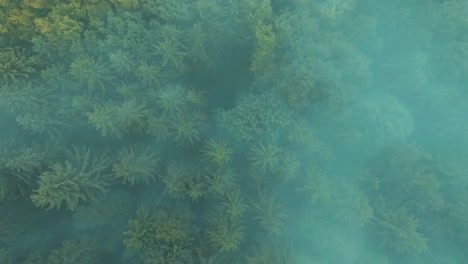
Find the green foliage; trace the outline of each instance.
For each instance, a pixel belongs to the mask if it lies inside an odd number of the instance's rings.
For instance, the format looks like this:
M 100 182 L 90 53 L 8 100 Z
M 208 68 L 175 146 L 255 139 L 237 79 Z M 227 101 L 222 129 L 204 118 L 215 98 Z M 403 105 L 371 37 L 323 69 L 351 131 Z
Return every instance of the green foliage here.
M 47 163 L 44 151 L 34 148 L 23 146 L 16 146 L 15 143 L 0 151 L 0 201 L 5 200 L 15 200 L 28 194 L 31 185 L 35 175 L 41 172 Z
M 110 54 L 109 55 L 110 66 L 114 69 L 119 73 L 128 73 L 132 71 L 135 66 L 135 64 L 134 60 L 131 55 L 127 52 L 121 50 L 117 50 L 117 51 Z
M 282 149 L 274 142 L 269 142 L 265 144 L 261 143 L 251 146 L 248 158 L 252 165 L 255 170 L 263 174 L 270 172 L 276 172 L 279 165 L 279 160 Z
M 202 108 L 206 107 L 206 99 L 205 90 L 203 90 L 199 88 L 189 88 L 186 93 L 186 99 L 189 104 L 191 108 L 199 110 Z
M 47 264 L 47 261 L 46 256 L 44 256 L 39 252 L 36 251 L 29 254 L 28 255 L 21 263 L 22 264 Z
M 195 23 L 192 27 L 187 33 L 188 43 L 187 53 L 186 56 L 196 63 L 208 63 L 208 53 L 206 49 L 207 35 L 206 29 L 204 29 L 200 23 Z
M 170 25 L 164 25 L 161 29 L 162 39 L 160 42 L 152 46 L 154 51 L 151 53 L 161 59 L 162 67 L 168 67 L 173 68 L 181 72 L 185 71 L 186 66 L 184 61 L 186 53 L 186 49 L 185 45 L 181 41 L 183 36 L 181 31 L 174 26 Z
M 0 245 L 7 245 L 13 241 L 14 239 L 18 237 L 19 233 L 19 226 L 13 223 L 11 217 L 7 215 L 5 215 L 0 218 Z M 1 261 L 1 257 L 0 255 L 0 259 Z
M 160 116 L 156 116 L 154 115 L 149 118 L 148 122 L 148 126 L 147 133 L 152 136 L 156 138 L 159 141 L 164 141 L 168 139 L 170 137 L 171 133 L 171 125 L 170 118 L 164 115 Z
M 354 227 L 362 227 L 368 223 L 373 219 L 374 215 L 373 208 L 372 208 L 368 197 L 361 191 L 355 187 L 349 187 L 347 185 L 344 189 L 333 193 L 340 196 L 333 198 L 333 201 L 336 202 L 336 206 L 333 210 L 332 214 L 340 221 Z
M 284 95 L 287 100 L 289 105 L 297 109 L 303 109 L 315 105 L 320 105 L 333 106 L 334 102 L 340 94 L 339 87 L 336 80 L 324 73 L 321 72 L 326 70 L 317 66 L 316 58 L 301 58 L 288 64 L 282 69 L 282 73 L 278 75 L 278 92 Z M 314 65 L 307 66 L 310 64 L 315 63 Z M 312 61 L 306 61 L 307 59 Z
M 416 147 L 409 145 L 396 146 L 383 149 L 373 160 L 370 170 L 370 174 L 375 176 L 379 182 L 379 186 L 378 191 L 380 195 L 396 204 L 402 204 L 410 210 L 417 213 L 432 212 L 440 210 L 445 205 L 445 199 L 442 193 L 440 180 L 443 176 L 441 172 L 436 165 L 437 161 L 433 159 L 430 155 Z M 392 195 L 396 191 L 400 192 L 398 196 Z
M 74 210 L 72 215 L 73 219 L 73 225 L 76 230 L 83 231 L 93 231 L 100 228 L 107 228 L 111 227 L 113 231 L 121 231 L 121 229 L 127 225 L 128 217 L 134 209 L 132 206 L 131 198 L 128 192 L 119 189 L 117 190 L 112 190 L 97 202 L 92 202 L 80 205 Z M 106 248 L 112 248 L 114 241 L 106 240 Z M 116 239 L 120 239 L 114 243 L 120 242 L 121 237 L 121 233 L 115 235 Z
M 170 115 L 174 115 L 174 114 L 183 112 L 187 107 L 186 92 L 187 92 L 185 87 L 179 84 L 171 84 L 165 86 L 160 90 L 158 92 L 156 97 L 157 101 L 158 107 L 162 109 L 162 110 Z
M 420 221 L 407 212 L 406 208 L 390 209 L 385 207 L 378 210 L 378 214 L 376 220 L 379 229 L 377 233 L 382 244 L 389 247 L 398 253 L 403 254 L 415 252 L 421 252 L 428 249 L 427 240 L 418 230 L 420 227 Z
M 270 238 L 266 241 L 262 241 L 259 245 L 255 245 L 249 252 L 246 256 L 246 264 L 271 264 L 294 263 L 302 263 L 317 264 L 316 262 L 309 259 L 303 259 L 290 252 L 290 246 L 288 241 L 282 238 Z
M 142 102 L 136 99 L 125 99 L 121 104 L 118 109 L 116 113 L 118 119 L 121 127 L 126 131 L 134 131 L 138 133 L 142 133 L 147 125 L 146 117 L 148 116 L 149 112 L 146 108 L 146 105 Z
M 431 211 L 437 211 L 445 206 L 445 199 L 440 191 L 441 183 L 437 175 L 437 172 L 433 170 L 432 166 L 419 166 L 414 169 L 413 173 L 413 177 L 403 189 L 406 193 L 411 193 L 411 195 L 415 197 L 410 203 L 414 206 L 416 210 L 420 212 Z
M 288 140 L 293 144 L 301 147 L 305 147 L 313 150 L 317 149 L 318 145 L 320 144 L 320 140 L 318 138 L 315 127 L 313 127 L 311 123 L 303 118 L 298 119 L 288 131 Z
M 303 194 L 308 202 L 312 203 L 316 203 L 318 202 L 322 203 L 326 203 L 330 201 L 332 195 L 331 184 L 329 177 L 322 169 L 311 166 L 307 166 L 304 172 L 303 181 L 301 187 L 297 188 L 296 191 Z
M 3 150 L 2 149 L 0 159 L 0 201 L 9 200 L 15 200 L 28 194 L 33 175 L 41 169 L 42 165 L 42 157 L 37 153 L 31 149 L 23 147 L 15 151 Z
M 25 113 L 27 114 L 17 116 L 16 119 L 17 124 L 22 128 L 39 134 L 47 134 L 51 138 L 56 138 L 62 135 L 60 128 L 68 124 L 60 120 L 47 111 L 48 112 L 30 113 Z
M 245 215 L 244 214 L 248 208 L 247 204 L 244 202 L 243 195 L 239 187 L 233 189 L 226 192 L 226 195 L 224 199 L 223 205 L 225 209 L 226 214 L 231 218 L 241 218 Z
M 274 53 L 276 41 L 276 37 L 271 24 L 267 24 L 259 20 L 255 28 L 256 30 L 255 34 L 256 40 L 256 47 L 254 52 L 250 69 L 254 73 L 263 71 L 268 70 L 273 66 L 275 53 Z
M 77 58 L 71 63 L 70 68 L 70 73 L 72 77 L 80 82 L 80 84 L 85 85 L 89 90 L 93 90 L 98 87 L 103 90 L 105 90 L 106 85 L 110 80 L 110 73 L 106 65 L 98 60 L 97 62 L 93 57 L 89 56 L 82 56 Z
M 205 176 L 205 182 L 207 183 L 209 191 L 217 195 L 223 195 L 233 188 L 235 185 L 235 181 L 236 175 L 234 171 L 230 168 L 222 168 L 214 170 L 208 170 Z
M 146 108 L 145 104 L 135 99 L 131 98 L 125 100 L 119 105 L 112 101 L 102 104 L 95 105 L 93 111 L 87 113 L 89 122 L 97 128 L 102 136 L 108 136 L 120 139 L 127 133 L 132 132 L 143 133 L 147 128 L 147 116 L 149 112 Z
M 108 160 L 98 156 L 91 155 L 91 150 L 84 148 L 80 149 L 75 147 L 74 149 L 68 152 L 69 159 L 64 162 L 58 162 L 51 166 L 48 171 L 43 172 L 39 177 L 38 184 L 38 188 L 32 191 L 31 198 L 35 205 L 39 207 L 46 207 L 47 210 L 53 208 L 60 209 L 64 203 L 68 209 L 73 210 L 82 202 L 91 201 L 96 201 L 99 196 L 107 192 L 109 185 L 109 179 L 107 174 L 103 173 L 108 166 Z
M 37 87 L 29 82 L 21 85 L 2 85 L 0 88 L 0 106 L 9 112 L 16 114 L 33 111 L 38 111 L 44 108 L 50 98 L 47 93 L 45 87 Z
M 252 202 L 252 207 L 256 214 L 255 219 L 259 221 L 260 225 L 267 231 L 269 235 L 273 235 L 278 236 L 282 234 L 285 222 L 285 221 L 288 216 L 285 206 L 281 198 L 278 197 L 277 194 L 272 191 L 267 191 L 259 191 L 258 196 L 258 200 Z
M 67 67 L 66 67 L 62 65 L 59 66 L 53 65 L 46 68 L 41 71 L 41 78 L 46 82 L 48 90 L 49 90 L 53 91 L 52 87 L 55 87 L 68 90 L 69 88 L 70 90 L 70 83 L 68 79 L 68 77 L 66 73 L 68 72 Z
M 385 144 L 393 142 L 397 142 L 410 136 L 414 129 L 414 122 L 411 114 L 406 107 L 399 102 L 397 98 L 387 95 L 383 95 L 363 100 L 360 107 L 362 124 L 363 124 L 366 130 L 366 137 L 375 138 L 378 143 Z
M 113 166 L 113 170 L 117 178 L 122 178 L 124 183 L 128 183 L 131 185 L 143 183 L 148 185 L 152 181 L 155 179 L 158 173 L 159 164 L 159 159 L 156 153 L 149 147 L 145 148 L 136 146 L 130 146 L 123 149 L 119 151 L 117 159 Z
M 14 149 L 6 149 L 1 152 L 0 161 L 2 169 L 8 170 L 12 174 L 24 181 L 27 181 L 33 174 L 41 169 L 46 162 L 46 158 L 45 153 L 39 150 L 29 147 L 24 146 Z
M 200 134 L 204 129 L 206 125 L 205 120 L 206 119 L 203 113 L 199 111 L 185 111 L 176 115 L 173 125 L 172 126 L 174 130 L 174 139 L 177 143 L 182 144 L 186 143 L 193 144 L 200 139 Z
M 275 136 L 290 125 L 291 119 L 290 111 L 285 106 L 281 100 L 273 94 L 267 93 L 256 96 L 258 95 L 251 94 L 244 96 L 239 100 L 234 108 L 218 112 L 217 117 L 218 121 L 222 128 L 226 129 L 229 134 L 235 136 L 236 139 L 243 142 L 248 142 L 260 138 L 269 138 Z
M 6 249 L 7 248 L 1 247 L 0 250 L 0 259 L 1 263 L 8 264 L 14 264 L 13 259 L 13 254 Z
M 301 163 L 299 159 L 299 157 L 297 153 L 292 151 L 284 151 L 281 153 L 280 160 L 280 164 L 278 170 L 278 172 L 281 178 L 285 181 L 289 181 L 294 179 L 298 177 L 300 172 L 301 167 Z
M 39 207 L 47 207 L 47 209 L 57 208 L 59 210 L 64 202 L 68 208 L 72 210 L 81 202 L 87 200 L 86 196 L 81 192 L 80 185 L 80 181 L 81 175 L 77 174 L 76 169 L 72 167 L 71 163 L 67 162 L 64 164 L 58 163 L 52 166 L 50 171 L 42 173 L 39 177 L 39 187 L 35 190 L 31 196 L 31 198 L 35 205 Z
M 154 222 L 156 221 L 152 213 L 147 209 L 139 208 L 136 213 L 137 218 L 129 221 L 129 230 L 125 232 L 124 244 L 128 247 L 134 248 L 136 250 L 142 250 L 146 247 L 152 245 L 151 240 L 155 240 L 155 234 L 151 233 L 156 231 L 155 230 Z
M 7 17 L 2 18 L 2 33 L 7 33 L 14 34 L 15 38 L 22 40 L 27 40 L 35 30 L 35 24 L 33 20 L 35 15 L 33 10 L 26 8 L 22 8 L 18 6 L 19 2 L 16 3 L 10 3 L 9 2 L 10 6 L 5 8 L 6 13 Z M 8 0 L 3 0 L 5 7 L 9 3 L 4 3 Z
M 398 11 L 388 16 L 375 17 L 367 11 L 377 8 L 375 1 L 339 0 L 25 0 L 0 0 L 0 122 L 0 177 L 0 263 L 83 263 L 114 262 L 151 264 L 236 263 L 287 263 L 338 262 L 387 263 L 386 257 L 367 256 L 360 244 L 346 246 L 341 239 L 362 230 L 371 245 L 382 241 L 381 254 L 391 254 L 402 263 L 434 257 L 429 262 L 449 262 L 440 249 L 428 248 L 443 239 L 459 246 L 466 242 L 468 212 L 466 170 L 446 171 L 430 156 L 407 144 L 414 129 L 412 112 L 419 109 L 417 104 L 408 110 L 394 93 L 410 87 L 394 74 L 404 69 L 403 79 L 410 79 L 419 87 L 425 80 L 426 62 L 433 62 L 441 78 L 449 81 L 428 88 L 452 93 L 444 98 L 460 97 L 456 111 L 465 111 L 464 94 L 451 87 L 466 82 L 466 37 L 463 33 L 467 5 L 463 0 L 431 1 L 423 7 L 440 8 L 440 14 L 413 24 L 392 23 L 396 38 L 414 33 L 428 36 L 412 43 L 424 43 L 426 50 L 407 49 L 402 64 L 395 55 L 399 51 L 387 45 L 368 46 L 368 36 L 383 42 L 388 38 L 375 30 L 394 14 L 401 14 L 404 21 L 413 14 L 414 1 L 399 0 L 384 7 Z M 310 245 L 314 259 L 290 259 L 284 242 L 287 237 Z M 128 222 L 127 232 L 122 232 L 135 199 L 171 205 L 170 210 L 138 209 Z M 394 97 L 383 94 L 364 96 L 372 76 L 379 89 L 389 89 Z M 368 67 L 375 54 L 385 54 L 389 57 L 371 73 Z M 358 156 L 361 145 L 371 141 L 379 148 L 389 143 L 394 147 L 370 150 Z M 64 223 L 72 223 L 74 229 L 56 227 L 45 230 L 54 216 Z M 29 239 L 16 240 L 18 225 L 25 219 Z M 361 139 L 347 142 L 345 150 L 334 137 L 360 135 Z M 443 110 L 439 92 L 429 91 L 431 104 Z M 287 207 L 291 207 L 295 217 L 305 217 L 289 225 Z M 437 110 L 426 108 L 436 121 L 447 116 Z M 296 207 L 301 195 L 310 203 L 304 208 Z M 116 153 L 94 152 L 109 144 Z M 451 147 L 443 142 L 430 147 L 436 151 Z M 352 180 L 362 176 L 363 189 L 352 184 Z M 195 218 L 185 218 L 173 213 L 183 210 Z M 463 127 L 457 130 L 457 140 L 465 140 Z M 302 234 L 295 224 L 305 224 L 309 232 Z M 376 201 L 379 197 L 394 207 L 388 208 Z M 64 208 L 74 211 L 51 212 L 43 210 Z M 415 137 L 418 143 L 435 139 Z M 329 110 L 345 110 L 339 117 Z M 199 228 L 189 225 L 192 220 L 203 225 Z M 344 233 L 335 225 L 343 225 L 350 233 Z M 346 173 L 346 179 L 328 174 Z M 375 158 L 366 161 L 368 154 L 376 152 Z M 427 100 L 422 93 L 410 95 Z M 38 236 L 44 245 L 33 244 Z M 48 244 L 44 232 L 55 242 Z M 213 213 L 200 222 L 206 211 Z M 332 151 L 336 160 L 326 159 Z M 280 194 L 270 191 L 282 186 Z M 118 259 L 123 247 L 123 260 Z
M 190 19 L 191 15 L 190 5 L 190 1 L 186 0 L 173 1 L 155 0 L 141 0 L 143 11 L 148 13 L 148 16 L 154 17 L 154 19 L 161 23 L 166 22 L 171 24 L 173 23 L 177 24 L 180 23 L 185 22 Z
M 174 242 L 188 239 L 189 230 L 187 225 L 184 222 L 177 218 L 169 215 L 165 211 L 161 210 L 155 212 L 147 208 L 139 207 L 136 213 L 137 218 L 129 221 L 129 230 L 125 232 L 126 238 L 124 241 L 127 246 L 137 249 L 141 249 L 153 245 L 150 241 L 159 240 L 166 242 Z
M 187 185 L 193 178 L 194 173 L 193 169 L 182 161 L 170 160 L 166 166 L 166 173 L 162 173 L 160 177 L 165 186 L 164 192 L 174 197 L 179 198 L 185 198 L 187 194 Z
M 101 136 L 109 136 L 117 138 L 122 138 L 124 133 L 121 128 L 119 120 L 117 118 L 116 114 L 118 110 L 118 106 L 112 102 L 107 102 L 109 103 L 99 105 L 95 105 L 93 111 L 88 113 L 87 114 L 90 123 L 96 127 L 100 132 Z
M 227 164 L 232 160 L 233 150 L 225 140 L 221 139 L 215 140 L 211 138 L 206 140 L 205 147 L 201 151 L 203 155 L 206 159 L 214 164 L 219 167 L 221 167 Z
M 135 71 L 135 74 L 137 78 L 141 83 L 147 87 L 152 87 L 161 85 L 161 84 L 165 79 L 164 73 L 159 65 L 142 61 L 138 66 Z
M 285 13 L 281 15 L 275 25 L 277 42 L 277 54 L 276 61 L 280 66 L 273 79 L 275 84 L 274 89 L 286 98 L 290 106 L 299 111 L 304 111 L 313 106 L 324 106 L 333 111 L 343 111 L 351 90 L 355 91 L 366 84 L 369 80 L 369 71 L 366 71 L 366 60 L 348 43 L 349 39 L 344 39 L 340 33 L 321 30 L 318 19 L 305 11 L 294 13 Z
M 47 263 L 54 264 L 92 264 L 97 263 L 98 257 L 97 245 L 96 242 L 85 239 L 71 239 L 63 242 L 61 248 L 53 250 L 48 256 Z
M 206 127 L 206 117 L 202 109 L 204 101 L 202 92 L 194 89 L 186 89 L 183 85 L 177 84 L 170 84 L 158 89 L 152 89 L 149 93 L 150 101 L 154 100 L 156 102 L 155 113 L 148 114 L 147 127 L 146 132 L 161 141 L 171 137 L 176 143 L 181 145 L 186 144 L 193 144 L 200 140 L 201 132 L 204 132 Z
M 51 11 L 44 17 L 39 17 L 33 20 L 36 27 L 36 31 L 42 34 L 53 43 L 55 43 L 59 48 L 59 44 L 65 45 L 78 40 L 85 24 L 81 21 L 85 15 L 84 10 L 81 10 L 79 4 L 74 1 L 67 3 L 59 3 L 53 6 Z
M 27 79 L 33 75 L 42 66 L 41 59 L 38 55 L 33 54 L 29 54 L 27 50 L 21 49 L 4 49 L 0 51 L 0 76 L 3 81 L 7 83 L 14 82 L 23 79 Z
M 102 36 L 99 40 L 99 46 L 107 52 L 112 51 L 121 50 L 130 52 L 138 60 L 143 58 L 147 58 L 150 51 L 149 46 L 156 41 L 157 31 L 160 27 L 153 24 L 151 28 L 143 19 L 139 12 L 108 12 L 108 9 L 103 12 L 108 15 L 106 17 L 105 27 L 99 27 L 99 35 Z
M 76 168 L 81 172 L 92 175 L 98 175 L 103 177 L 103 179 L 108 176 L 106 172 L 110 165 L 110 161 L 107 151 L 100 150 L 100 152 L 94 149 L 84 146 L 72 146 L 71 149 L 66 149 L 65 152 L 67 160 Z
M 196 202 L 197 201 L 201 198 L 207 196 L 207 185 L 199 173 L 197 175 L 188 181 L 186 188 L 187 195 L 191 200 Z
M 209 222 L 210 226 L 207 230 L 207 236 L 209 241 L 212 246 L 221 252 L 234 252 L 238 250 L 241 244 L 245 238 L 245 228 L 243 222 L 239 218 L 233 219 L 228 217 L 219 210 L 206 217 L 206 219 Z
M 9 200 L 16 200 L 23 196 L 27 195 L 29 190 L 29 178 L 27 183 L 16 177 L 12 174 L 2 171 L 0 174 L 0 201 Z
M 129 10 L 136 9 L 139 5 L 139 0 L 110 0 L 111 3 L 119 10 Z
M 192 263 L 192 258 L 190 248 L 191 244 L 189 240 L 190 230 L 190 226 L 181 218 L 169 214 L 163 210 L 152 210 L 142 207 L 138 207 L 136 214 L 136 218 L 128 221 L 129 228 L 124 234 L 124 243 L 127 248 L 133 251 L 147 264 L 184 263 Z

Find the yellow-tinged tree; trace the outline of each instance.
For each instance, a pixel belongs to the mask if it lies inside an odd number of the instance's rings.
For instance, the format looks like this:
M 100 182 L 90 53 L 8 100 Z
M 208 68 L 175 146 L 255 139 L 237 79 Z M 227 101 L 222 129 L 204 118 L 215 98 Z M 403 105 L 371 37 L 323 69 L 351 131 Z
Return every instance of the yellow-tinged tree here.
M 0 77 L 4 82 L 9 83 L 18 83 L 18 81 L 31 78 L 38 73 L 39 69 L 43 66 L 42 58 L 39 56 L 29 51 L 19 48 L 8 48 L 0 51 Z
M 110 0 L 111 3 L 119 10 L 131 10 L 135 9 L 139 7 L 139 0 Z
M 11 34 L 14 34 L 17 38 L 22 39 L 28 39 L 34 31 L 35 26 L 34 20 L 35 16 L 34 11 L 28 8 L 14 8 L 8 11 L 8 18 L 4 26 L 5 31 Z
M 85 20 L 86 15 L 80 3 L 74 2 L 70 2 L 68 3 L 60 3 L 53 6 L 51 11 L 45 16 L 35 18 L 34 21 L 36 31 L 45 36 L 50 44 L 52 44 L 56 50 L 58 50 L 61 55 L 66 56 L 65 52 L 70 52 L 70 47 L 79 42 L 85 26 L 82 21 Z

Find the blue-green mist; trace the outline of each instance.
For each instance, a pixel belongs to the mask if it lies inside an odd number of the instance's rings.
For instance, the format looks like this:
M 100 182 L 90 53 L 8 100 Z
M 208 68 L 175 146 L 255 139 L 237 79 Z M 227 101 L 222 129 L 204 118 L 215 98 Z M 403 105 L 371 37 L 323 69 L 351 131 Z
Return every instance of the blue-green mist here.
M 381 264 L 461 264 L 468 263 L 468 57 L 468 1 L 462 0 L 237 0 L 0 0 L 0 264 Z

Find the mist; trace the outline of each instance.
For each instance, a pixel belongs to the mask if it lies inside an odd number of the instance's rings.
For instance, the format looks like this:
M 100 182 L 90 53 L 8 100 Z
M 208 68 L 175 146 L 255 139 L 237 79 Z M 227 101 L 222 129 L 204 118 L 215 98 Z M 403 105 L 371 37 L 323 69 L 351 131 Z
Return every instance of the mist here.
M 180 264 L 264 264 L 468 263 L 468 122 L 468 34 L 468 2 L 461 0 L 403 0 L 383 1 L 361 0 L 121 0 L 91 1 L 26 0 L 0 2 L 0 264 L 89 264 L 93 263 Z

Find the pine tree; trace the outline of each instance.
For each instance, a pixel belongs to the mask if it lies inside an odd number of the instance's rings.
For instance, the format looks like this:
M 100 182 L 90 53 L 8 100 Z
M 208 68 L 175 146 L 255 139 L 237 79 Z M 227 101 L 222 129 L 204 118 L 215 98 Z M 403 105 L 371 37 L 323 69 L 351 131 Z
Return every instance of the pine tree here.
M 285 221 L 288 215 L 286 211 L 285 207 L 281 199 L 276 196 L 277 194 L 271 191 L 261 190 L 258 194 L 258 201 L 253 202 L 252 206 L 256 213 L 255 219 L 257 219 L 263 228 L 268 231 L 269 235 L 281 235 L 284 227 Z
M 156 153 L 149 148 L 143 148 L 139 146 L 129 146 L 119 151 L 117 159 L 113 166 L 113 170 L 117 178 L 122 178 L 124 183 L 128 183 L 131 185 L 143 183 L 148 185 L 152 181 L 155 179 L 158 173 L 159 164 L 159 159 Z
M 96 201 L 99 196 L 107 192 L 109 185 L 109 175 L 105 173 L 108 166 L 108 159 L 102 156 L 92 155 L 91 149 L 74 147 L 72 150 L 66 150 L 67 158 L 66 162 L 57 162 L 39 176 L 38 188 L 32 191 L 31 198 L 35 205 L 39 207 L 46 207 L 48 210 L 53 208 L 60 209 L 64 203 L 68 209 L 73 210 L 82 202 L 91 201 Z
M 202 150 L 202 153 L 205 158 L 206 159 L 214 164 L 219 167 L 221 167 L 227 164 L 231 161 L 233 153 L 233 149 L 230 147 L 226 141 L 222 139 L 216 140 L 211 138 L 206 141 L 205 146 Z
M 269 142 L 265 144 L 261 143 L 251 146 L 248 158 L 255 170 L 259 171 L 263 174 L 267 172 L 275 172 L 279 165 L 279 161 L 280 155 L 282 150 L 277 144 L 272 142 Z
M 234 252 L 238 250 L 241 244 L 245 239 L 245 227 L 243 223 L 239 218 L 231 219 L 227 217 L 222 213 L 223 212 L 219 210 L 209 214 L 206 218 L 210 225 L 206 232 L 207 232 L 208 239 L 212 246 L 217 249 L 221 252 Z
M 89 122 L 97 128 L 102 136 L 108 136 L 118 138 L 123 138 L 124 132 L 121 126 L 120 121 L 117 115 L 118 110 L 118 105 L 111 102 L 107 102 L 109 103 L 94 106 L 94 111 L 87 113 L 88 118 Z
M 76 208 L 81 201 L 86 201 L 86 198 L 80 187 L 80 177 L 84 177 L 82 175 L 78 174 L 76 169 L 72 167 L 71 163 L 67 162 L 65 164 L 57 163 L 51 167 L 49 171 L 43 173 L 39 176 L 38 187 L 31 195 L 31 198 L 35 205 L 39 207 L 46 207 L 46 209 L 51 209 L 53 208 L 60 209 L 64 203 L 67 208 L 72 210 Z

